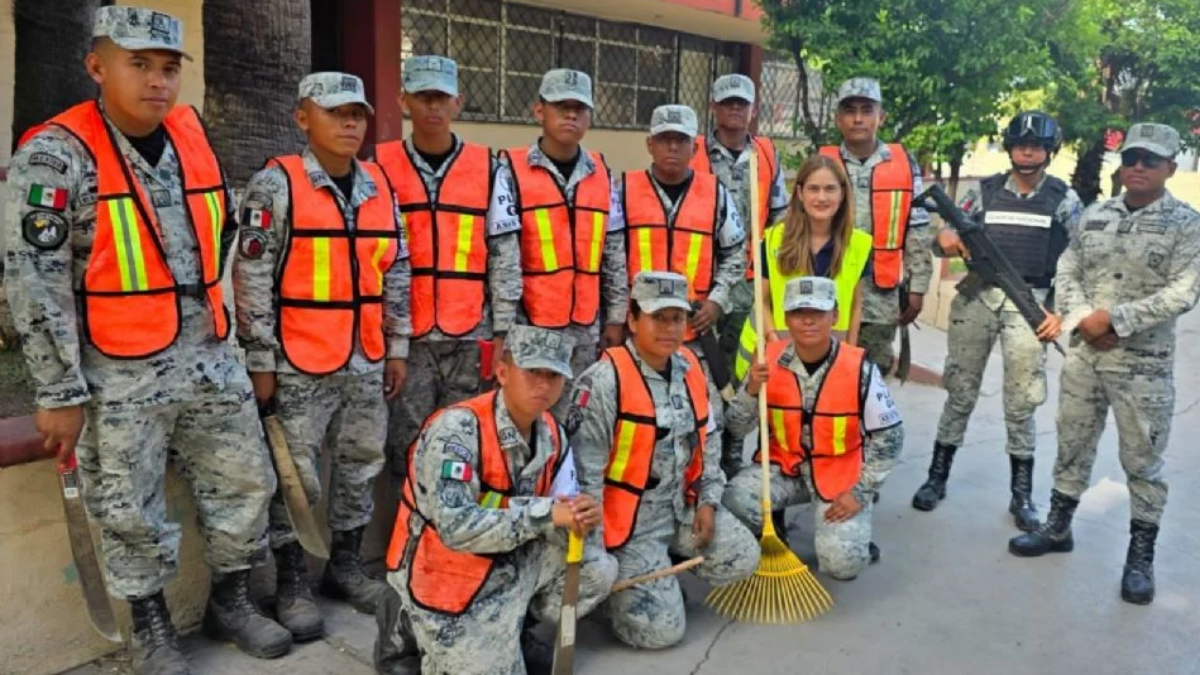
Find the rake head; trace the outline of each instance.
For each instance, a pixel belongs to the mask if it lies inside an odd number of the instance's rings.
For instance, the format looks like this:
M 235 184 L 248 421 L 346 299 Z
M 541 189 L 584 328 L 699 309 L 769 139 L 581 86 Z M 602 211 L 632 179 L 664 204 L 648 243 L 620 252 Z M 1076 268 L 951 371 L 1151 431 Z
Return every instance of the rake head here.
M 739 622 L 773 624 L 791 624 L 804 622 L 813 619 L 831 608 L 834 601 L 808 568 L 773 532 L 764 532 L 761 542 L 762 551 L 758 568 L 753 576 L 738 582 L 715 588 L 708 595 L 706 603 L 722 616 Z

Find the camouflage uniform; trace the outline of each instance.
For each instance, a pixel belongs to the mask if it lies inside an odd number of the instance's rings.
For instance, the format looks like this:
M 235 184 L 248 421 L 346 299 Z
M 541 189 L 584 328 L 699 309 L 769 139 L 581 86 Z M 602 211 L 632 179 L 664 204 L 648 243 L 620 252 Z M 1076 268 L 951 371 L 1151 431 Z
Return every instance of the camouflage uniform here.
M 815 516 L 815 546 L 821 571 L 837 579 L 852 580 L 869 564 L 872 533 L 873 495 L 878 492 L 898 459 L 903 446 L 904 432 L 900 415 L 877 368 L 869 360 L 864 360 L 859 379 L 862 408 L 860 417 L 863 433 L 863 464 L 860 477 L 852 492 L 861 509 L 854 517 L 839 523 L 827 523 L 824 516 L 832 503 L 813 498 L 816 493 L 812 483 L 811 462 L 802 463 L 800 477 L 785 477 L 776 465 L 771 466 L 771 497 L 773 507 L 779 508 L 816 501 Z M 730 481 L 723 500 L 726 507 L 753 530 L 760 531 L 763 525 L 761 466 L 748 466 Z M 818 392 L 824 387 L 827 375 L 841 344 L 832 338 L 831 351 L 811 375 L 790 344 L 777 361 L 795 376 L 803 393 L 805 410 L 814 409 Z M 821 277 L 800 277 L 788 282 L 785 308 L 835 306 L 835 288 L 831 280 Z M 727 408 L 728 424 L 733 433 L 744 436 L 757 431 L 759 422 L 758 401 L 743 387 Z M 794 304 L 816 296 L 801 296 L 796 292 L 803 279 L 826 281 L 822 296 L 828 305 Z M 806 423 L 801 444 L 812 447 L 812 427 Z
M 948 353 L 943 377 L 948 396 L 938 424 L 937 442 L 961 447 L 970 416 L 976 405 L 985 368 L 994 343 L 1000 340 L 1004 370 L 1003 403 L 1007 433 L 1007 454 L 1020 458 L 1033 458 L 1036 445 L 1035 411 L 1046 399 L 1045 348 L 1017 310 L 998 287 L 983 288 L 977 299 L 969 299 L 960 294 L 952 301 L 947 339 Z M 1065 198 L 1059 205 L 1055 217 L 1073 236 L 1082 212 L 1082 204 L 1074 190 L 1069 189 Z M 982 201 L 977 190 L 971 190 L 963 201 L 963 207 L 971 217 L 982 213 Z M 1010 174 L 1003 188 L 1010 193 L 1028 199 L 1038 194 L 1044 186 L 1045 176 L 1032 193 L 1022 196 Z M 1047 289 L 1034 289 L 1039 304 L 1046 301 Z M 935 240 L 932 244 L 934 254 L 940 257 L 944 255 Z
M 373 511 L 373 483 L 384 462 L 383 449 L 387 418 L 383 381 L 384 362 L 369 362 L 357 343 L 347 365 L 326 377 L 301 373 L 288 362 L 278 342 L 276 294 L 282 254 L 291 230 L 291 197 L 287 172 L 276 164 L 254 174 L 247 185 L 241 211 L 241 245 L 233 270 L 239 341 L 245 350 L 248 371 L 277 373 L 276 404 L 287 442 L 310 502 L 317 503 L 321 492 L 319 457 L 325 442 L 333 454 L 329 507 L 330 530 L 347 531 L 368 525 Z M 410 269 L 403 241 L 397 259 L 384 277 L 384 328 L 388 359 L 406 358 L 411 327 L 409 308 Z M 354 228 L 357 209 L 389 187 L 377 185 L 357 161 L 353 165 L 353 191 L 347 199 L 308 147 L 301 154 L 311 187 L 331 191 L 350 229 Z M 296 540 L 281 495 L 276 495 L 271 504 L 271 547 L 277 548 Z
M 1110 404 L 1113 409 L 1119 433 L 1121 463 L 1127 474 L 1133 520 L 1158 524 L 1167 500 L 1163 455 L 1170 434 L 1175 398 L 1173 374 L 1176 318 L 1194 307 L 1200 294 L 1200 214 L 1167 192 L 1158 201 L 1131 213 L 1122 197 L 1091 205 L 1081 216 L 1079 229 L 1059 262 L 1056 299 L 1064 317 L 1063 335 L 1070 335 L 1081 320 L 1097 309 L 1107 309 L 1119 340 L 1115 348 L 1101 352 L 1073 334 L 1062 374 L 1058 414 L 1058 454 L 1055 469 L 1055 491 L 1077 500 L 1087 488 Z
M 714 128 L 709 130 L 706 145 L 711 169 L 728 191 L 739 214 L 749 223 L 752 216 L 750 201 L 751 187 L 750 158 L 756 151 L 753 136 L 748 134 L 746 144 L 742 151 L 735 153 L 719 142 Z M 731 368 L 737 351 L 740 332 L 753 306 L 753 284 L 743 276 L 730 289 L 727 308 L 717 327 L 720 344 Z M 716 78 L 712 88 L 712 102 L 718 103 L 729 98 L 741 98 L 753 105 L 755 101 L 755 91 L 753 81 L 743 75 L 733 74 Z M 788 207 L 790 197 L 785 181 L 781 163 L 777 162 L 768 200 L 767 226 L 781 222 Z
M 859 345 L 868 351 L 868 356 L 884 374 L 890 371 L 894 353 L 893 344 L 897 330 L 900 301 L 898 289 L 884 290 L 877 287 L 869 278 L 862 295 L 862 310 Z M 933 270 L 929 248 L 933 235 L 928 212 L 914 202 L 910 212 L 903 250 L 904 280 L 910 293 L 927 294 Z M 869 234 L 873 233 L 872 192 L 872 172 L 878 164 L 891 158 L 891 150 L 884 142 L 877 141 L 875 152 L 867 158 L 856 157 L 843 143 L 840 149 L 854 197 L 856 227 Z M 867 78 L 853 78 L 842 85 L 839 91 L 839 101 L 849 98 L 866 98 L 881 103 L 878 83 Z M 913 196 L 921 194 L 924 190 L 920 166 L 910 154 L 910 162 L 913 172 Z
M 399 568 L 388 573 L 388 582 L 400 598 L 399 621 L 381 627 L 380 640 L 391 654 L 410 653 L 416 645 L 423 654 L 421 673 L 524 675 L 525 671 L 518 638 L 529 614 L 536 621 L 557 623 L 565 575 L 566 535 L 552 523 L 551 510 L 556 495 L 575 494 L 577 487 L 569 470 L 556 475 L 551 496 L 535 497 L 535 484 L 551 455 L 555 433 L 565 454 L 562 467 L 574 468 L 565 432 L 557 423 L 553 429 L 535 421 L 532 439 L 527 442 L 510 417 L 502 389 L 495 394 L 495 420 L 500 443 L 515 484 L 507 508 L 481 507 L 479 419 L 469 409 L 448 407 L 422 431 L 413 452 L 413 493 L 417 502 L 409 524 L 412 537 Z M 453 551 L 492 555 L 494 562 L 491 572 L 465 612 L 456 616 L 419 606 L 410 595 L 409 579 L 414 542 L 425 526 L 435 527 L 444 544 Z M 519 326 L 510 331 L 505 348 L 512 351 L 515 365 L 524 368 L 547 368 L 566 374 L 569 344 L 550 345 L 545 338 L 558 336 L 544 329 Z M 578 615 L 586 615 L 606 596 L 616 575 L 616 565 L 593 536 L 589 536 L 581 567 Z M 468 478 L 445 477 L 446 463 L 469 465 Z M 409 629 L 417 645 L 410 644 Z
M 110 359 L 84 339 L 75 290 L 81 286 L 96 234 L 97 169 L 89 151 L 67 131 L 52 126 L 34 135 L 14 156 L 10 167 L 5 286 L 36 388 L 36 405 L 47 409 L 84 405 L 87 421 L 76 451 L 90 515 L 100 523 L 108 589 L 117 598 L 138 599 L 159 591 L 175 574 L 181 527 L 167 519 L 163 477 L 169 458 L 191 484 L 206 545 L 206 562 L 219 573 L 245 570 L 264 553 L 267 503 L 275 487 L 248 377 L 228 345 L 216 338 L 206 300 L 191 296 L 180 297 L 180 332 L 173 345 L 145 359 Z M 117 148 L 144 189 L 158 219 L 166 262 L 179 285 L 200 283 L 199 247 L 186 211 L 178 158 L 169 140 L 155 167 L 149 164 L 118 129 L 108 123 Z M 34 244 L 23 234 L 22 222 L 37 217 L 61 224 L 65 241 Z M 62 207 L 30 205 L 33 190 L 61 189 L 68 197 Z M 222 235 L 223 253 L 231 246 L 235 228 L 226 225 Z
M 618 579 L 627 579 L 670 566 L 670 555 L 689 557 L 703 555 L 707 560 L 695 570 L 699 577 L 718 586 L 751 576 L 758 565 L 759 547 L 752 534 L 720 505 L 726 479 L 720 468 L 719 443 L 705 446 L 703 473 L 697 484 L 698 499 L 695 505 L 686 504 L 683 481 L 685 469 L 691 460 L 697 433 L 685 378 L 689 363 L 681 353 L 671 357 L 668 378 L 644 363 L 631 339 L 625 344 L 638 364 L 655 405 L 655 416 L 661 433 L 655 447 L 649 476 L 658 483 L 646 489 L 637 510 L 634 533 L 625 545 L 611 553 L 619 563 Z M 601 502 L 618 409 L 615 366 L 605 359 L 593 365 L 578 378 L 570 398 L 572 402 L 567 424 L 577 456 L 581 488 Z M 633 647 L 655 649 L 673 645 L 683 638 L 686 622 L 684 602 L 676 577 L 668 577 L 611 595 L 605 607 L 615 636 Z M 713 540 L 706 549 L 697 549 L 691 530 L 697 507 L 707 505 L 716 508 Z M 717 439 L 721 409 L 719 395 L 709 382 L 709 440 Z M 645 303 L 635 282 L 634 296 L 648 313 L 657 311 L 652 301 Z M 682 276 L 657 274 L 676 278 L 687 288 Z M 677 298 L 686 305 L 686 291 Z

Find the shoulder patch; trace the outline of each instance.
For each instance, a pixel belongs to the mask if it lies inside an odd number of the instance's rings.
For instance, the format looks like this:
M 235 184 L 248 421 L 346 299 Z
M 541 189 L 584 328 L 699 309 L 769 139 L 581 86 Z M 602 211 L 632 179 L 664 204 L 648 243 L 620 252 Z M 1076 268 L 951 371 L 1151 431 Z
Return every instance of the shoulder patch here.
M 473 471 L 471 465 L 464 462 L 460 462 L 451 460 L 444 460 L 442 465 L 441 478 L 449 480 L 454 480 L 462 482 L 466 482 L 470 481 L 473 475 Z
M 243 257 L 250 260 L 256 260 L 262 257 L 265 251 L 266 245 L 266 236 L 261 230 L 251 229 L 246 229 L 241 232 L 239 250 Z
M 28 163 L 31 166 L 45 166 L 55 171 L 60 174 L 65 174 L 67 170 L 67 164 L 65 160 L 52 154 L 44 152 L 36 152 L 29 156 Z
M 472 461 L 472 456 L 468 448 L 461 444 L 452 442 L 447 442 L 442 445 L 444 451 L 458 457 L 464 461 Z
M 66 240 L 69 230 L 69 226 L 65 217 L 59 213 L 43 210 L 35 210 L 25 215 L 22 221 L 22 236 L 31 245 L 40 250 L 53 250 L 59 248 Z
M 265 207 L 259 208 L 247 207 L 242 209 L 240 225 L 247 228 L 253 228 L 263 230 L 270 228 L 272 216 L 271 211 Z
M 269 194 L 256 190 L 247 194 L 242 203 L 243 209 L 270 209 L 273 204 L 273 199 Z
M 65 188 L 48 186 L 39 184 L 34 184 L 30 186 L 27 198 L 27 205 L 57 211 L 66 211 L 69 197 L 69 190 Z
M 1100 220 L 1088 220 L 1085 224 L 1084 230 L 1088 231 L 1096 231 L 1103 230 L 1108 226 L 1108 221 L 1102 219 Z

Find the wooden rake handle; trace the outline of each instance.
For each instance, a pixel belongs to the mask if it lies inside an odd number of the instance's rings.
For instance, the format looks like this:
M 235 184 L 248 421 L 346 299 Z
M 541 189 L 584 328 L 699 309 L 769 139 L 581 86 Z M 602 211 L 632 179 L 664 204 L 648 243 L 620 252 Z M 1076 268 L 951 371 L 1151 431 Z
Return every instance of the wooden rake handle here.
M 636 577 L 616 582 L 611 589 L 611 593 L 616 593 L 641 584 L 661 578 L 675 575 L 698 566 L 706 561 L 703 556 L 698 556 L 673 566 Z

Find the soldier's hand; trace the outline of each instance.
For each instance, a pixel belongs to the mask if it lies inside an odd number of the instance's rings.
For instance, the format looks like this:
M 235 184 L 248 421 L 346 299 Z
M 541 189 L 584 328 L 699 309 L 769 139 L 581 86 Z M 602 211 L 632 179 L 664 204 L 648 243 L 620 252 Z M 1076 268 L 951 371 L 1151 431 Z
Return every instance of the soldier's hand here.
M 917 319 L 923 307 L 923 294 L 915 293 L 908 293 L 908 305 L 904 312 L 901 313 L 898 321 L 901 326 L 908 325 Z
M 65 466 L 74 455 L 76 446 L 84 424 L 84 412 L 81 405 L 50 409 L 40 408 L 35 412 L 35 427 L 44 439 L 44 448 L 56 453 L 59 466 Z
M 260 409 L 265 408 L 271 401 L 275 393 L 277 385 L 276 376 L 274 372 L 251 372 L 250 377 L 255 397 Z
M 385 399 L 389 401 L 394 399 L 403 389 L 407 374 L 405 359 L 388 359 L 385 364 L 384 379 Z
M 1115 332 L 1110 331 L 1088 342 L 1092 347 L 1101 351 L 1107 351 L 1113 349 L 1118 343 L 1119 339 Z
M 587 494 L 580 494 L 573 497 L 565 498 L 574 511 L 575 522 L 579 533 L 585 534 L 599 525 L 603 516 L 599 505 L 593 497 Z
M 1111 318 L 1109 314 L 1106 310 L 1097 310 L 1080 321 L 1078 325 L 1078 329 L 1085 339 L 1090 343 L 1109 332 L 1112 329 Z
M 699 333 L 703 333 L 707 331 L 721 318 L 723 311 L 719 305 L 712 301 L 704 301 L 699 308 L 691 318 L 690 322 L 692 329 Z
M 580 536 L 584 536 L 585 533 L 576 520 L 575 509 L 569 498 L 561 498 L 553 504 L 551 512 L 552 521 L 555 527 L 570 530 Z
M 938 234 L 936 240 L 939 247 L 946 256 L 956 257 L 960 257 L 966 260 L 970 260 L 970 254 L 968 250 L 958 234 L 952 229 L 947 227 L 941 230 Z
M 625 326 L 622 324 L 608 324 L 604 326 L 601 343 L 602 350 L 622 345 L 625 340 Z
M 1035 331 L 1039 341 L 1048 342 L 1056 340 L 1061 334 L 1061 330 L 1063 321 L 1061 316 L 1055 314 L 1043 307 L 1045 318 Z
M 705 504 L 697 508 L 693 523 L 693 536 L 695 547 L 700 550 L 706 549 L 711 543 L 714 535 L 715 525 L 715 507 L 710 504 Z
M 834 523 L 846 521 L 858 514 L 861 510 L 862 506 L 854 496 L 852 491 L 849 490 L 834 499 L 824 516 L 826 523 Z
M 749 395 L 753 397 L 757 397 L 768 378 L 769 368 L 767 364 L 754 362 L 750 369 L 746 385 L 746 390 Z

